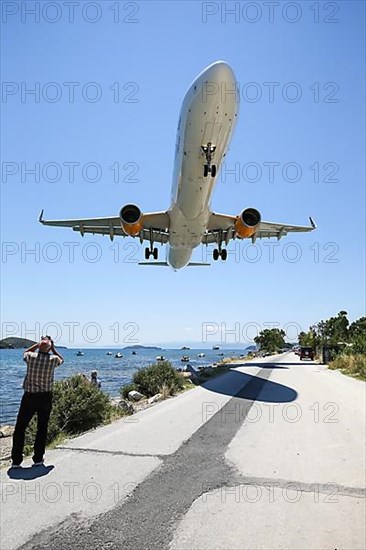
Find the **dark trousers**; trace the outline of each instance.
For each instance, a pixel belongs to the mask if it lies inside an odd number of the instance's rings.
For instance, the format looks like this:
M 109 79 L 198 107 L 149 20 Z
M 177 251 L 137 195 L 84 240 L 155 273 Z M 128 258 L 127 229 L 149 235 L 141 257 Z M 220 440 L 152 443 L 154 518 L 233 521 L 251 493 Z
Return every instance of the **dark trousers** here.
M 45 451 L 48 423 L 52 405 L 52 392 L 43 392 L 35 393 L 25 392 L 22 398 L 17 418 L 15 429 L 13 436 L 12 458 L 13 464 L 21 464 L 23 457 L 23 452 L 25 437 L 25 431 L 35 413 L 37 413 L 37 431 L 34 446 L 33 462 L 41 462 Z

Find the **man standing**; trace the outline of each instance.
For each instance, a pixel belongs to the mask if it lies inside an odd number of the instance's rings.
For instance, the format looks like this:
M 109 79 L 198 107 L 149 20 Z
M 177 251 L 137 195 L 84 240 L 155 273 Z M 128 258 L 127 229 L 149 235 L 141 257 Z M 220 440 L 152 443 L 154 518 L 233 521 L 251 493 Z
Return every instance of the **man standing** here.
M 23 459 L 23 452 L 26 428 L 36 412 L 37 414 L 37 431 L 34 445 L 33 466 L 42 465 L 46 442 L 48 423 L 52 405 L 52 390 L 54 374 L 54 369 L 63 363 L 63 358 L 55 349 L 52 339 L 48 336 L 42 338 L 39 343 L 32 346 L 24 352 L 23 358 L 27 365 L 27 372 L 23 384 L 24 392 L 17 418 L 15 429 L 13 436 L 12 463 L 13 468 L 20 467 Z
M 99 389 L 101 389 L 101 382 L 99 378 L 97 376 L 98 374 L 96 370 L 95 370 L 91 372 L 91 381 L 90 379 L 91 384 L 98 388 Z

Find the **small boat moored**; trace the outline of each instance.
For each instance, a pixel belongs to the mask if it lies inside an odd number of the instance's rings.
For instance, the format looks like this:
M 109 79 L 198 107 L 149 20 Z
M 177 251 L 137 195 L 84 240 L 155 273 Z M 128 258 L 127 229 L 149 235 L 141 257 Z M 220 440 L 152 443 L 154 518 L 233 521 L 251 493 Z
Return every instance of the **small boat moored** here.
M 190 359 L 189 356 L 184 355 L 183 357 L 182 355 L 181 362 L 189 362 Z
M 165 361 L 165 357 L 162 355 L 158 356 L 156 356 L 156 360 L 159 361 Z
M 118 353 L 116 353 L 114 357 L 119 359 L 120 358 L 124 357 L 123 356 L 119 351 Z
M 80 350 L 78 350 L 76 354 L 76 356 L 84 356 L 84 352 L 83 352 Z

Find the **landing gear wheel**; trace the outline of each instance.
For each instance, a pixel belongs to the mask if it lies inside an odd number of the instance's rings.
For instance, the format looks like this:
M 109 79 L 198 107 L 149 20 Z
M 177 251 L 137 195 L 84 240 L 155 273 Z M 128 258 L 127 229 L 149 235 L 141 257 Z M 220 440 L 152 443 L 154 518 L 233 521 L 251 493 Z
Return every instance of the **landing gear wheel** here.
M 214 177 L 216 176 L 216 165 L 212 165 L 211 168 L 211 176 Z
M 218 260 L 219 256 L 219 251 L 216 247 L 213 251 L 213 260 L 216 261 Z
M 147 246 L 145 249 L 145 259 L 148 260 L 150 256 L 150 250 Z
M 224 261 L 226 261 L 227 257 L 227 250 L 225 249 L 224 248 L 221 252 L 221 259 Z
M 158 250 L 159 249 L 155 248 L 153 250 L 153 256 L 154 260 L 157 260 L 158 258 Z
M 209 168 L 207 164 L 205 164 L 204 167 L 204 177 L 207 177 L 209 172 Z

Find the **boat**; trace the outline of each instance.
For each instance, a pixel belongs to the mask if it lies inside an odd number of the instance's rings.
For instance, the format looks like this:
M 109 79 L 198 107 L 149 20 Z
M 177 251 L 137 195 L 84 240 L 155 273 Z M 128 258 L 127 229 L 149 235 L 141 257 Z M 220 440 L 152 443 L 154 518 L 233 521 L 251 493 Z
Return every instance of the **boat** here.
M 199 352 L 198 357 L 205 357 L 205 354 L 204 353 L 200 353 Z
M 112 355 L 112 352 L 110 351 L 108 351 L 106 355 Z
M 183 357 L 182 355 L 181 362 L 189 362 L 190 359 L 189 356 L 184 355 Z
M 165 361 L 165 357 L 162 355 L 158 356 L 156 356 L 156 360 L 159 361 Z
M 117 358 L 121 358 L 124 356 L 119 352 L 117 353 L 116 353 L 114 357 Z
M 76 354 L 76 356 L 84 356 L 84 352 L 83 352 L 80 350 L 78 350 Z
M 218 350 L 221 348 L 218 346 L 212 346 L 212 349 L 214 350 Z

